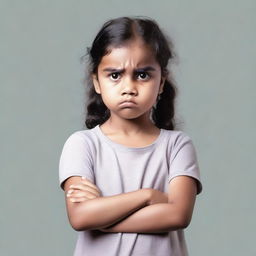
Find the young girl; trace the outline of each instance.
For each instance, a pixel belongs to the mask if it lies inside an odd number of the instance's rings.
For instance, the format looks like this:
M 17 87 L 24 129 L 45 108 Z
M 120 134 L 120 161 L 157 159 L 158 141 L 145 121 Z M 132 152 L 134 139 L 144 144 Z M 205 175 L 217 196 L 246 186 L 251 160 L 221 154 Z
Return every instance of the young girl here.
M 87 130 L 75 131 L 65 142 L 59 162 L 59 180 L 61 188 L 65 191 L 66 207 L 70 224 L 79 233 L 74 256 L 155 256 L 181 256 L 188 255 L 183 229 L 187 227 L 191 221 L 196 195 L 202 191 L 199 168 L 195 149 L 189 136 L 183 132 L 175 130 L 174 117 L 174 102 L 176 95 L 176 90 L 167 69 L 168 61 L 174 57 L 172 47 L 156 23 L 150 19 L 123 17 L 107 21 L 97 35 L 89 51 L 90 61 L 90 73 L 89 92 L 86 121 Z

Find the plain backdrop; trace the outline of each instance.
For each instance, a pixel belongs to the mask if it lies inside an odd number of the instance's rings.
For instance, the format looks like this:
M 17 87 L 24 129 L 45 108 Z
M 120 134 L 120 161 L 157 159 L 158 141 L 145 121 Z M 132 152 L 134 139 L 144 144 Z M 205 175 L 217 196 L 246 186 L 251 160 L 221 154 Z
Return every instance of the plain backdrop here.
M 103 23 L 108 19 L 123 16 L 142 15 L 154 18 L 173 41 L 179 59 L 172 68 L 179 90 L 177 106 L 177 115 L 182 123 L 182 129 L 192 138 L 197 151 L 204 191 L 197 198 L 192 222 L 185 232 L 190 255 L 201 256 L 230 255 L 234 256 L 249 255 L 256 255 L 255 238 L 255 183 L 256 179 L 255 160 L 256 91 L 255 87 L 256 45 L 256 4 L 254 0 L 235 1 L 221 0 L 211 1 L 207 0 L 183 1 L 178 0 L 154 1 L 146 0 L 142 1 L 132 0 L 87 1 L 77 0 L 36 1 L 0 0 L 0 96 L 1 122 L 0 223 L 0 255 L 7 256 L 54 255 L 71 256 L 74 250 L 77 234 L 71 227 L 67 218 L 63 192 L 58 185 L 58 167 L 60 154 L 65 141 L 70 134 L 84 128 L 84 87 L 83 82 L 85 65 L 79 59 L 85 52 Z

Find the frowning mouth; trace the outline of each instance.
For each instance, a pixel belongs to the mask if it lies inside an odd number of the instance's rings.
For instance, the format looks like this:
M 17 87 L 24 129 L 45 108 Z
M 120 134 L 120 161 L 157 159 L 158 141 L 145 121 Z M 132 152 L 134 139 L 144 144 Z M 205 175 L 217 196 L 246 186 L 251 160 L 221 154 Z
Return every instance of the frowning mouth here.
M 120 107 L 135 107 L 137 105 L 134 101 L 130 101 L 126 100 L 128 101 L 124 101 L 120 103 Z

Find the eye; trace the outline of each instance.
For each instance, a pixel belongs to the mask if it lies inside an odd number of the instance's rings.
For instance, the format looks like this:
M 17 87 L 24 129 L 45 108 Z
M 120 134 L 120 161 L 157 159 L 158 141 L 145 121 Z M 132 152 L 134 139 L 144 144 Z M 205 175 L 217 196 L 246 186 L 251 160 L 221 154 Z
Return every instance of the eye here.
M 141 72 L 137 73 L 137 75 L 138 79 L 143 80 L 148 80 L 150 77 L 148 73 L 144 72 Z
M 112 73 L 109 75 L 110 79 L 115 81 L 119 79 L 120 77 L 120 73 L 116 72 L 115 72 L 113 73 Z

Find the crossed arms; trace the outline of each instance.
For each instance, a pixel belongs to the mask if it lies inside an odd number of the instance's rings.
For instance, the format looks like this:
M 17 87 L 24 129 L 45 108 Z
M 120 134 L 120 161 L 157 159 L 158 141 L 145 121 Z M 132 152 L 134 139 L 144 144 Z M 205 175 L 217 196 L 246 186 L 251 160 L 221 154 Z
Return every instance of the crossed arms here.
M 87 180 L 82 180 L 80 176 L 72 176 L 65 181 L 64 186 L 67 212 L 70 223 L 73 228 L 78 231 L 99 229 L 104 232 L 121 232 L 144 233 L 157 233 L 186 228 L 190 223 L 196 198 L 197 187 L 194 178 L 187 176 L 176 176 L 169 184 L 169 192 L 165 193 L 151 188 L 145 188 L 130 192 L 106 197 L 101 196 L 99 188 L 94 184 Z M 72 193 L 69 193 L 71 184 L 73 186 Z

